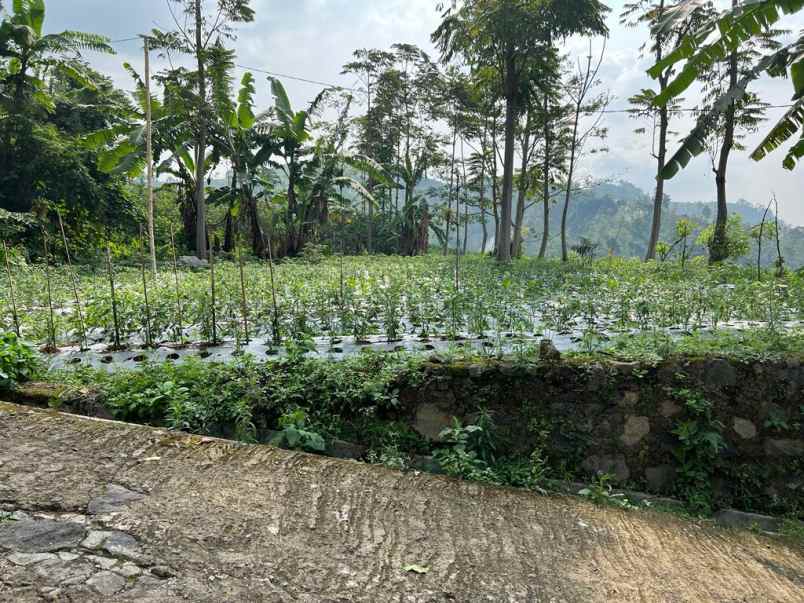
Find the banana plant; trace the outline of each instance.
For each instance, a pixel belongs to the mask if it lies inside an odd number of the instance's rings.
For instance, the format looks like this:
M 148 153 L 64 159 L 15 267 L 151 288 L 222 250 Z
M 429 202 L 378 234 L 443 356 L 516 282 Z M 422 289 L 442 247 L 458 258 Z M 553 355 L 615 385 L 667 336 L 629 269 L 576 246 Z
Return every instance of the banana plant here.
M 215 146 L 220 149 L 221 156 L 232 164 L 232 178 L 230 184 L 213 192 L 210 197 L 211 203 L 222 203 L 228 206 L 224 247 L 229 252 L 234 246 L 234 223 L 236 218 L 242 216 L 247 224 L 253 253 L 258 257 L 263 256 L 266 250 L 266 242 L 257 203 L 273 192 L 273 181 L 264 167 L 278 150 L 276 140 L 269 132 L 268 113 L 255 114 L 254 99 L 256 92 L 254 75 L 248 72 L 243 75 L 236 101 L 230 100 L 230 82 L 229 71 L 231 66 L 227 60 L 214 64 L 210 71 L 213 82 L 213 96 L 216 113 L 216 118 L 213 136 L 217 139 Z
M 657 78 L 670 67 L 684 61 L 684 64 L 663 92 L 654 98 L 655 106 L 665 106 L 684 92 L 705 72 L 753 39 L 768 31 L 785 16 L 801 12 L 804 8 L 804 0 L 745 0 L 707 20 L 698 29 L 683 38 L 673 51 L 649 70 L 649 76 Z M 771 130 L 750 156 L 759 162 L 801 131 L 800 139 L 788 150 L 782 165 L 792 171 L 804 154 L 804 31 L 797 39 L 758 59 L 751 69 L 744 74 L 735 85 L 713 103 L 712 108 L 700 117 L 695 128 L 684 140 L 680 148 L 667 164 L 662 174 L 663 179 L 671 179 L 706 149 L 706 140 L 718 117 L 746 96 L 749 84 L 766 74 L 772 77 L 790 77 L 793 85 L 792 106 Z M 669 31 L 706 0 L 683 0 L 667 11 L 656 31 Z
M 273 111 L 276 121 L 271 133 L 276 139 L 276 148 L 281 161 L 272 163 L 281 169 L 287 180 L 287 189 L 273 198 L 286 206 L 287 252 L 292 255 L 301 251 L 307 238 L 314 232 L 315 228 L 328 220 L 328 205 L 330 200 L 338 198 L 343 203 L 342 189 L 347 188 L 372 205 L 377 206 L 375 195 L 347 172 L 347 167 L 353 172 L 368 174 L 376 186 L 392 187 L 396 186 L 381 165 L 364 155 L 347 153 L 344 148 L 347 131 L 348 100 L 331 135 L 321 137 L 314 142 L 311 127 L 311 117 L 331 91 L 326 90 L 317 96 L 308 110 L 295 112 L 292 108 L 287 93 L 279 80 L 270 78 L 275 104 Z

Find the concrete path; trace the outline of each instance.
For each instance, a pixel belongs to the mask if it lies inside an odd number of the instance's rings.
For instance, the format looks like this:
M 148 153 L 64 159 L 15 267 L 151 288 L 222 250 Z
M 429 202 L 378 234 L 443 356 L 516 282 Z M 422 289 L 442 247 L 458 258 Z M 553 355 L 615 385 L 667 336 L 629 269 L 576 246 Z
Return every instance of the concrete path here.
M 657 513 L 600 508 L 577 499 L 545 497 L 422 474 L 404 474 L 362 464 L 176 434 L 150 428 L 76 417 L 0 403 L 0 601 L 256 601 L 343 602 L 530 601 L 804 602 L 804 552 L 783 541 L 747 532 L 731 532 Z

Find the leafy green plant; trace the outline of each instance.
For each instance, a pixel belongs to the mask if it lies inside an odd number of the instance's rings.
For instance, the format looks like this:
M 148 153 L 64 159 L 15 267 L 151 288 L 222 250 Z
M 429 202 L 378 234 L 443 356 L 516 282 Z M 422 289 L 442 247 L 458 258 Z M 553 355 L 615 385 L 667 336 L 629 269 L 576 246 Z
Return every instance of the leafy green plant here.
M 14 388 L 19 384 L 33 379 L 41 370 L 41 362 L 34 348 L 23 342 L 15 333 L 10 332 L 0 334 L 0 391 Z
M 440 435 L 440 439 L 446 446 L 436 451 L 434 457 L 448 475 L 474 481 L 497 482 L 498 478 L 489 467 L 488 463 L 481 458 L 477 450 L 472 447 L 473 440 L 476 442 L 484 427 L 477 425 L 464 426 L 459 419 L 454 418 L 452 426 L 443 430 Z
M 279 420 L 280 431 L 272 437 L 271 444 L 281 447 L 296 450 L 306 450 L 312 452 L 324 452 L 326 449 L 326 443 L 323 437 L 307 428 L 307 413 L 302 409 L 298 408 L 284 414 Z
M 613 506 L 618 508 L 631 510 L 638 508 L 629 501 L 625 494 L 615 492 L 611 483 L 615 477 L 610 474 L 604 473 L 599 473 L 588 487 L 582 489 L 577 493 L 581 496 L 587 498 L 595 504 L 603 506 Z
M 764 423 L 765 427 L 779 432 L 788 430 L 790 427 L 786 413 L 777 407 L 773 407 L 770 411 Z
M 718 457 L 726 445 L 722 435 L 724 425 L 714 417 L 712 404 L 700 393 L 685 389 L 675 391 L 675 396 L 684 403 L 685 412 L 683 417 L 677 424 L 672 433 L 678 438 L 679 445 L 673 451 L 679 466 L 678 471 L 677 490 L 687 503 L 691 512 L 701 515 L 708 515 L 712 513 L 713 497 L 712 477 Z

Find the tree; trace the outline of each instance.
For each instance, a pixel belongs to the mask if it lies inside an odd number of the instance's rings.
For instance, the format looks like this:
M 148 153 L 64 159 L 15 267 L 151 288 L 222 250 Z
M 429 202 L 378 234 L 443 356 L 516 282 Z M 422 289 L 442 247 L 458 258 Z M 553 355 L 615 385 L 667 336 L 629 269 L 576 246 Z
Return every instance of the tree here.
M 103 80 L 97 73 L 91 71 L 82 60 L 82 52 L 89 51 L 113 54 L 107 38 L 90 33 L 67 31 L 57 34 L 43 34 L 46 12 L 44 0 L 27 0 L 13 2 L 13 13 L 0 22 L 0 188 L 6 197 L 3 206 L 14 211 L 29 211 L 43 174 L 37 172 L 37 147 L 48 146 L 52 152 L 60 142 L 58 134 L 44 125 L 56 109 L 60 97 L 48 83 L 58 80 L 65 82 L 70 81 L 83 88 L 96 91 Z
M 577 71 L 571 75 L 566 87 L 566 92 L 573 109 L 572 132 L 569 142 L 569 164 L 567 174 L 564 205 L 562 213 L 561 232 L 562 261 L 565 262 L 569 259 L 567 235 L 567 219 L 576 169 L 588 142 L 593 138 L 605 138 L 606 130 L 600 127 L 603 111 L 608 104 L 609 98 L 607 92 L 593 96 L 594 89 L 601 84 L 597 77 L 605 54 L 605 44 L 601 50 L 598 60 L 594 62 L 591 39 L 585 65 L 579 61 Z M 581 115 L 593 115 L 593 123 L 587 127 L 581 127 Z
M 679 107 L 678 99 L 657 109 L 654 103 L 656 96 L 665 92 L 674 73 L 674 65 L 669 65 L 660 72 L 657 78 L 659 88 L 658 93 L 652 90 L 644 90 L 629 99 L 634 108 L 634 116 L 642 118 L 649 117 L 654 119 L 654 146 L 652 153 L 657 165 L 657 182 L 655 190 L 650 236 L 645 257 L 647 261 L 655 258 L 662 225 L 662 207 L 664 196 L 665 181 L 661 176 L 667 160 L 670 120 L 676 114 Z M 644 23 L 650 28 L 651 42 L 642 47 L 653 53 L 657 63 L 661 63 L 666 53 L 681 41 L 705 14 L 705 7 L 694 8 L 686 17 L 675 22 L 671 28 L 660 28 L 670 3 L 668 0 L 638 0 L 625 3 L 620 21 L 631 28 Z
M 792 106 L 750 155 L 757 162 L 783 145 L 802 129 L 801 139 L 788 150 L 782 165 L 790 171 L 795 168 L 799 159 L 804 156 L 804 58 L 801 53 L 804 43 L 804 31 L 797 39 L 755 59 L 744 73 L 735 80 L 730 78 L 730 86 L 699 118 L 696 125 L 667 164 L 662 173 L 663 179 L 671 179 L 688 165 L 691 160 L 707 149 L 706 139 L 720 116 L 728 115 L 736 102 L 746 96 L 748 86 L 762 76 L 789 77 L 793 85 Z M 659 108 L 681 95 L 702 75 L 718 63 L 729 60 L 736 50 L 764 35 L 786 15 L 791 15 L 804 9 L 804 0 L 746 0 L 732 4 L 731 8 L 714 14 L 699 27 L 684 37 L 673 51 L 649 70 L 651 77 L 656 78 L 668 67 L 683 62 L 683 66 L 669 84 L 664 93 L 657 96 L 655 103 Z M 660 27 L 666 30 L 703 3 L 703 0 L 681 0 L 668 12 Z
M 512 201 L 513 193 L 516 122 L 524 107 L 523 96 L 528 91 L 523 85 L 523 75 L 534 69 L 534 64 L 542 62 L 555 40 L 575 34 L 607 34 L 604 16 L 608 9 L 597 0 L 465 0 L 459 9 L 456 2 L 444 12 L 443 21 L 432 37 L 438 46 L 445 62 L 460 54 L 471 66 L 487 66 L 496 70 L 505 104 L 503 175 L 503 186 L 501 202 L 501 226 L 497 242 L 497 260 L 509 263 L 511 256 Z
M 46 12 L 45 3 L 40 0 L 13 2 L 11 14 L 4 14 L 0 23 L 0 208 L 14 212 L 36 212 L 41 219 L 55 218 L 55 209 L 59 210 L 66 230 L 77 253 L 93 248 L 98 241 L 131 225 L 135 211 L 123 178 L 106 175 L 97 168 L 97 155 L 79 144 L 80 138 L 89 131 L 102 126 L 124 96 L 113 87 L 110 80 L 90 68 L 83 59 L 84 52 L 96 51 L 108 54 L 113 52 L 106 38 L 88 33 L 67 31 L 57 34 L 44 34 Z M 22 241 L 37 252 L 40 248 L 38 230 Z
M 358 141 L 358 151 L 375 161 L 382 161 L 377 148 L 381 127 L 377 120 L 378 114 L 373 110 L 372 99 L 381 75 L 393 64 L 394 55 L 388 52 L 374 49 L 359 49 L 353 53 L 354 60 L 343 67 L 342 74 L 356 74 L 361 80 L 366 99 L 366 116 L 361 120 Z M 367 238 L 368 252 L 373 253 L 374 203 L 368 203 L 368 221 Z M 369 178 L 366 186 L 368 190 L 373 190 L 375 183 Z
M 232 62 L 233 52 L 219 53 L 220 59 L 209 65 L 214 88 L 213 95 L 217 118 L 213 123 L 212 133 L 223 156 L 231 163 L 232 179 L 230 186 L 216 191 L 217 198 L 228 205 L 225 249 L 230 252 L 234 246 L 232 222 L 236 216 L 243 216 L 248 227 L 252 253 L 261 258 L 265 251 L 265 240 L 258 210 L 258 199 L 271 194 L 273 188 L 269 179 L 261 173 L 261 168 L 277 149 L 275 141 L 271 136 L 264 133 L 267 127 L 267 114 L 256 115 L 254 111 L 255 80 L 253 74 L 247 72 L 243 75 L 236 101 L 231 100 L 231 81 L 229 73 L 234 66 Z
M 538 256 L 541 260 L 546 256 L 551 227 L 550 208 L 555 198 L 561 191 L 561 187 L 567 171 L 567 158 L 572 128 L 572 108 L 563 97 L 561 89 L 561 71 L 557 69 L 539 82 L 540 99 L 536 106 L 536 124 L 541 133 L 541 146 L 536 152 L 541 171 L 541 200 L 543 213 L 542 234 Z
M 176 29 L 170 32 L 154 31 L 155 47 L 160 47 L 168 51 L 176 51 L 193 56 L 196 64 L 195 80 L 196 108 L 195 144 L 193 162 L 195 169 L 195 192 L 194 196 L 196 219 L 196 254 L 203 259 L 207 255 L 205 173 L 209 130 L 209 105 L 207 72 L 210 45 L 219 43 L 222 38 L 234 39 L 232 23 L 253 22 L 254 12 L 250 6 L 250 0 L 214 0 L 211 10 L 205 0 L 168 0 Z M 186 17 L 181 23 L 170 3 L 177 4 Z

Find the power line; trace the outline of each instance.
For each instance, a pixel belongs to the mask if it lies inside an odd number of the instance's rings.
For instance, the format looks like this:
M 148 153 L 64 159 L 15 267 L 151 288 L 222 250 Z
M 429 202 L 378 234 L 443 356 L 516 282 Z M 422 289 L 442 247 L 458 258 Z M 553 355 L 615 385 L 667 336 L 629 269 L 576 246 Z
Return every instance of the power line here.
M 353 92 L 360 92 L 360 90 L 346 86 L 305 78 L 304 77 L 274 72 L 254 67 L 238 64 L 234 65 L 239 68 L 264 74 L 276 77 L 280 77 L 304 83 Z M 590 114 L 635 114 L 640 111 L 636 109 L 605 109 L 598 111 L 584 111 L 581 113 Z M 699 113 L 703 111 L 698 108 L 680 108 L 671 110 L 672 113 Z M 769 105 L 764 108 L 768 109 L 785 109 L 793 107 L 795 104 L 784 104 L 782 105 Z M 140 40 L 141 36 L 133 37 L 110 41 L 110 44 L 121 43 L 136 40 Z
M 285 74 L 277 73 L 253 67 L 236 64 L 236 67 L 277 77 L 281 77 L 310 84 L 319 85 L 340 90 L 345 90 L 354 92 L 358 92 L 358 90 L 350 87 L 323 82 Z

